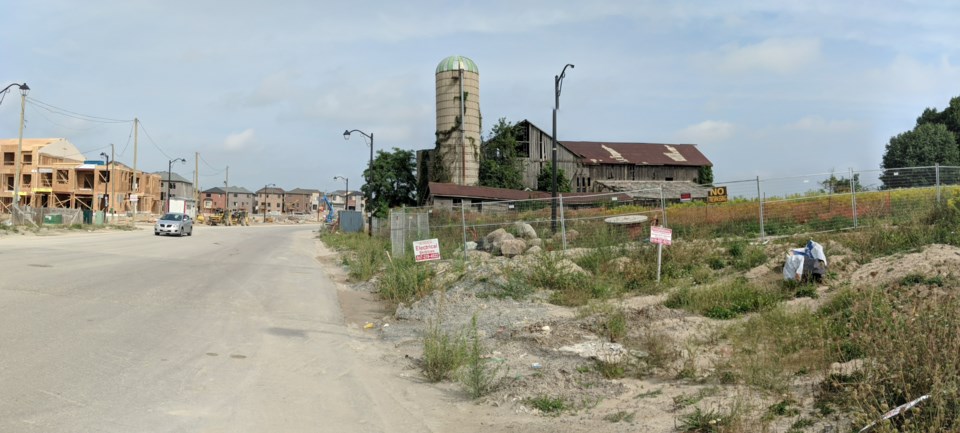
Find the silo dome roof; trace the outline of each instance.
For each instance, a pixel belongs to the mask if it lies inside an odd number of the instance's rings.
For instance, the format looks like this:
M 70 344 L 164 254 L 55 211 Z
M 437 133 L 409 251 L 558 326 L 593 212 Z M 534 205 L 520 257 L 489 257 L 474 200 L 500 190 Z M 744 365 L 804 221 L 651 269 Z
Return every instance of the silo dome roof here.
M 476 65 L 472 60 L 464 56 L 460 56 L 454 55 L 455 56 L 450 56 L 442 60 L 438 65 L 435 72 L 438 73 L 449 71 L 456 71 L 462 69 L 470 72 L 479 73 L 478 67 Z

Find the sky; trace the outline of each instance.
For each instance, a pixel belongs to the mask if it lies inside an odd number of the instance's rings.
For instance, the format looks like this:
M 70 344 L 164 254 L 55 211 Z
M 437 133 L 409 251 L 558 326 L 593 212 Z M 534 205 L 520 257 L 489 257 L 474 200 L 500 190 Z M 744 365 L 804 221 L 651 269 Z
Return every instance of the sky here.
M 185 0 L 33 0 L 8 3 L 0 17 L 0 85 L 28 83 L 25 138 L 65 137 L 92 159 L 115 144 L 116 160 L 133 166 L 133 117 L 141 119 L 136 162 L 141 171 L 166 171 L 171 159 L 186 158 L 172 170 L 191 179 L 198 164 L 201 189 L 224 185 L 228 165 L 230 184 L 256 190 L 270 183 L 282 188 L 344 189 L 336 175 L 350 179 L 350 190 L 359 187 L 370 154 L 366 141 L 357 134 L 345 142 L 343 130 L 356 128 L 374 136 L 374 150 L 433 148 L 435 137 L 435 68 L 449 55 L 467 56 L 478 65 L 484 137 L 500 117 L 514 123 L 525 119 L 550 132 L 555 76 L 568 64 L 558 115 L 558 140 L 695 144 L 713 163 L 716 182 L 878 169 L 888 139 L 911 128 L 925 107 L 943 109 L 960 91 L 960 3 L 951 1 L 819 0 L 779 1 L 611 1 L 603 0 L 371 1 L 285 0 L 280 2 Z M 0 137 L 17 138 L 21 95 L 14 90 L 0 103 Z

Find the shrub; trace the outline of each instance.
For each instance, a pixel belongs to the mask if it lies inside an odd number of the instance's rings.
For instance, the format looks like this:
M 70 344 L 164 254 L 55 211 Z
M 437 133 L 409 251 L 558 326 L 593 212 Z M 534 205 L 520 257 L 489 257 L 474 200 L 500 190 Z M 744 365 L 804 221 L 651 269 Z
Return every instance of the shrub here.
M 434 283 L 434 271 L 426 264 L 416 262 L 413 258 L 408 256 L 400 259 L 393 259 L 388 256 L 390 260 L 382 276 L 377 282 L 377 287 L 380 298 L 392 303 L 408 302 L 412 300 L 421 298 L 438 289 Z
M 444 332 L 439 324 L 431 324 L 423 341 L 423 371 L 428 380 L 432 382 L 438 382 L 451 378 L 454 372 L 462 366 L 467 356 L 467 346 L 464 337 L 459 333 L 453 334 Z
M 490 366 L 484 357 L 486 350 L 480 338 L 477 328 L 477 318 L 474 316 L 467 336 L 468 344 L 466 351 L 465 370 L 461 377 L 461 381 L 464 385 L 472 398 L 480 398 L 495 389 L 497 376 L 500 366 Z

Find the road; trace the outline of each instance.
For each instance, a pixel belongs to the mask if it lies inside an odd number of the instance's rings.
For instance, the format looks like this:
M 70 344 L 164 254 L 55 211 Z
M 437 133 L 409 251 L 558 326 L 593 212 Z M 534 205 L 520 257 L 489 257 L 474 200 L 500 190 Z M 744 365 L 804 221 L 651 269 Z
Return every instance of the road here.
M 377 353 L 359 331 L 346 327 L 337 300 L 337 289 L 316 261 L 315 226 L 257 227 L 196 227 L 193 237 L 154 237 L 150 228 L 126 232 L 69 233 L 53 236 L 0 236 L 0 432 L 355 432 L 464 431 L 464 419 L 475 416 L 469 406 L 455 403 L 462 399 L 404 378 L 376 363 Z

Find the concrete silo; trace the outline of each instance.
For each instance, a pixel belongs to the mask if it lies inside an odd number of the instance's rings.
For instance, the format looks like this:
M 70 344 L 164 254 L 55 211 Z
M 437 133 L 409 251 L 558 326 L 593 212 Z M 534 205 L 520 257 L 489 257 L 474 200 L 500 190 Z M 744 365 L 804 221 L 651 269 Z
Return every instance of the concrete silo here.
M 478 185 L 478 180 L 481 125 L 479 97 L 479 73 L 476 64 L 465 56 L 450 56 L 440 62 L 436 70 L 436 118 L 437 144 L 434 155 L 435 160 L 431 177 L 437 181 L 453 183 L 461 185 Z

